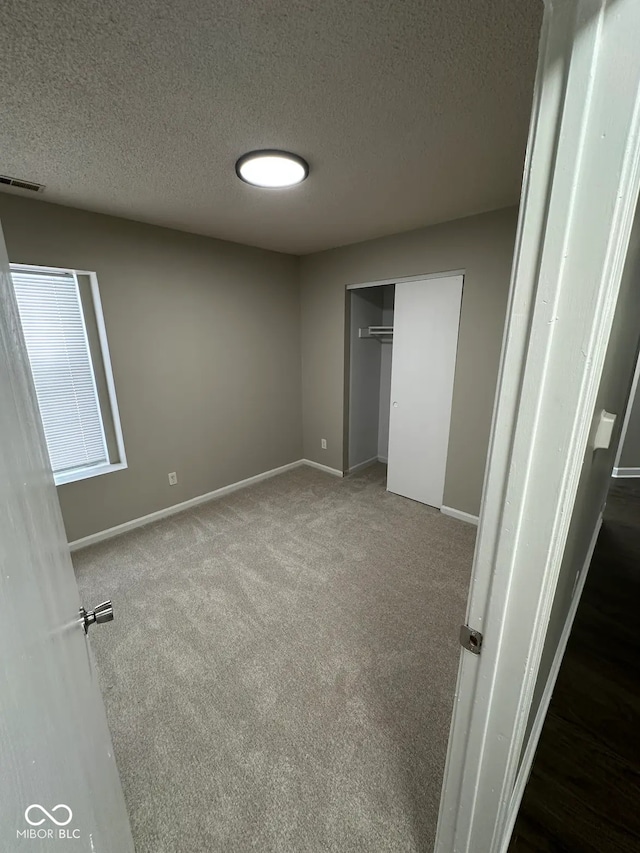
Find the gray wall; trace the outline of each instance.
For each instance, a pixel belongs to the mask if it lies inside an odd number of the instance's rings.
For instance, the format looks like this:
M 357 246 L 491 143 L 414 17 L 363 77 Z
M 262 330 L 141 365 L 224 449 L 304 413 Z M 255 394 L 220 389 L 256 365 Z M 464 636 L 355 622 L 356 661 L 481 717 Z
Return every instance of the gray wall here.
M 587 449 L 550 619 L 535 694 L 528 725 L 531 729 L 552 665 L 571 604 L 578 574 L 583 570 L 593 533 L 611 482 L 610 477 L 617 449 L 624 414 L 634 371 L 640 331 L 638 320 L 640 313 L 640 289 L 637 284 L 640 273 L 640 219 L 636 213 L 611 335 L 595 408 L 596 414 L 603 409 L 618 415 L 609 449 L 595 451 Z
M 363 290 L 350 291 L 350 370 L 349 393 L 349 443 L 348 466 L 352 468 L 377 456 L 378 452 L 378 428 L 380 397 L 381 349 L 379 341 L 359 337 L 359 328 L 382 324 L 382 288 L 371 288 Z
M 345 462 L 345 285 L 352 283 L 457 269 L 466 270 L 444 503 L 475 515 L 479 508 L 502 337 L 517 214 L 515 207 L 304 257 L 293 257 L 0 193 L 0 215 L 11 261 L 96 270 L 98 274 L 129 466 L 127 470 L 59 487 L 59 495 L 70 541 L 144 515 L 304 456 L 342 470 Z M 166 473 L 176 470 L 179 484 L 170 488 Z M 328 439 L 328 450 L 319 449 L 322 437 Z
M 0 216 L 11 261 L 94 270 L 98 275 L 129 469 L 62 486 L 58 490 L 69 541 L 76 539 L 301 458 L 300 344 L 298 262 L 294 257 L 0 193 Z M 178 485 L 170 487 L 166 475 L 172 470 L 178 473 Z
M 640 383 L 639 383 L 633 400 L 631 404 L 631 411 L 618 468 L 631 468 L 640 469 Z M 640 290 L 640 281 L 637 281 L 636 285 Z
M 302 377 L 304 457 L 342 470 L 344 465 L 345 289 L 347 284 L 463 269 L 465 274 L 444 500 L 444 504 L 476 515 L 479 510 L 499 362 L 517 220 L 517 208 L 511 208 L 301 257 Z M 328 450 L 321 451 L 321 437 L 328 439 Z

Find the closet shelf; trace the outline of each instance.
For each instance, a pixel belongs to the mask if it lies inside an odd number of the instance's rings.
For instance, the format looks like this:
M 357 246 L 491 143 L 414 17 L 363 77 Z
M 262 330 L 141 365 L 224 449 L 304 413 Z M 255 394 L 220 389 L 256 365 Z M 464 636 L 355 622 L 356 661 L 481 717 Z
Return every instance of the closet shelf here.
M 370 326 L 359 329 L 359 338 L 375 338 L 379 339 L 383 337 L 393 337 L 393 326 Z

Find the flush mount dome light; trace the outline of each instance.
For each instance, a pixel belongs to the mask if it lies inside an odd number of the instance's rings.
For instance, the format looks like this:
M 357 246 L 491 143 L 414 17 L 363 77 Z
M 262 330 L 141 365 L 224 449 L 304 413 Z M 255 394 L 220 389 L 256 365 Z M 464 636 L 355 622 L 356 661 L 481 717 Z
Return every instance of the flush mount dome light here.
M 306 161 L 297 155 L 283 151 L 267 149 L 249 152 L 237 160 L 236 167 L 236 172 L 239 178 L 249 184 L 264 188 L 280 188 L 294 186 L 305 180 L 309 172 L 309 167 Z

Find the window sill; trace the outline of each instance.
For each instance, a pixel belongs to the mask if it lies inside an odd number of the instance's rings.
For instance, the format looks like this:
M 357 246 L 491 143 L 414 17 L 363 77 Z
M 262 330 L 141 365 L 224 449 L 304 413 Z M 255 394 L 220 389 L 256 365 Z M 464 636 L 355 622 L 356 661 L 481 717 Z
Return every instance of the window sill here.
M 127 468 L 126 462 L 121 462 L 95 466 L 54 474 L 54 480 L 56 487 L 65 484 L 98 476 Z

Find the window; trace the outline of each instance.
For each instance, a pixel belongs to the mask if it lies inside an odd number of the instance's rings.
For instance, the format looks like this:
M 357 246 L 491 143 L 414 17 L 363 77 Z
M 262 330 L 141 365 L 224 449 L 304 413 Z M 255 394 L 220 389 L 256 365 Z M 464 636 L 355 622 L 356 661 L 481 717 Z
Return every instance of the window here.
M 126 461 L 96 275 L 91 272 L 18 265 L 11 264 L 11 273 L 52 469 L 57 485 L 125 468 Z

